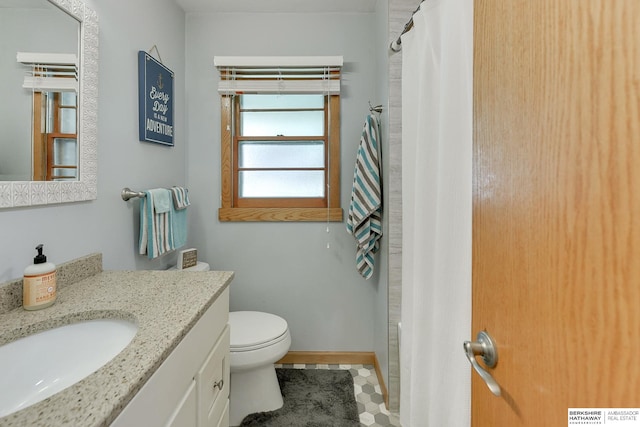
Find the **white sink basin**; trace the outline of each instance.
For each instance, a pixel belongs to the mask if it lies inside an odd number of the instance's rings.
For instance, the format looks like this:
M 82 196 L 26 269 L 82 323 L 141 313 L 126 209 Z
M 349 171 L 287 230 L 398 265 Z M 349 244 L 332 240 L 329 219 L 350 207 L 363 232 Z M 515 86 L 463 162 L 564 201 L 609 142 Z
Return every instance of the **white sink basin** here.
M 137 325 L 129 321 L 118 319 L 99 319 L 70 324 L 34 334 L 9 343 L 0 347 L 0 418 L 43 400 L 83 379 L 107 363 L 125 348 L 136 334 Z

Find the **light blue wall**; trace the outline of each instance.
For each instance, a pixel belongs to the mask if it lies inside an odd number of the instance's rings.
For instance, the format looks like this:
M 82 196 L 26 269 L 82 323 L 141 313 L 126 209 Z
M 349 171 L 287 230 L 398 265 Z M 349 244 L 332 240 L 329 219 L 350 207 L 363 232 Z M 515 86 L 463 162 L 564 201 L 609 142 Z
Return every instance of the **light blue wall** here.
M 185 184 L 185 156 L 186 150 L 184 76 L 185 63 L 184 48 L 184 12 L 171 0 L 88 0 L 87 4 L 96 11 L 99 17 L 100 31 L 98 154 L 98 197 L 96 201 L 48 206 L 0 210 L 0 282 L 21 277 L 25 266 L 32 262 L 37 244 L 43 242 L 49 260 L 56 264 L 94 252 L 103 252 L 105 269 L 122 269 L 165 268 L 176 256 L 150 262 L 136 254 L 137 228 L 137 202 L 122 202 L 119 193 L 125 185 L 136 189 Z M 176 73 L 176 143 L 174 149 L 139 142 L 137 131 L 137 50 L 149 50 L 153 45 L 157 45 L 165 64 Z
M 50 261 L 59 263 L 93 252 L 103 252 L 105 269 L 163 269 L 176 262 L 173 254 L 151 262 L 137 254 L 138 201 L 122 202 L 119 193 L 124 186 L 138 190 L 175 185 L 188 185 L 193 204 L 189 211 L 189 246 L 197 247 L 201 258 L 217 269 L 236 271 L 231 297 L 232 309 L 256 309 L 280 314 L 290 322 L 293 339 L 292 350 L 319 351 L 376 351 L 386 376 L 386 340 L 387 246 L 384 238 L 375 276 L 367 282 L 359 276 L 354 267 L 355 244 L 342 223 L 329 223 L 330 234 L 325 223 L 221 223 L 217 220 L 220 192 L 219 100 L 216 90 L 218 77 L 213 65 L 213 55 L 344 55 L 342 111 L 342 206 L 347 210 L 357 146 L 369 103 L 386 105 L 386 68 L 379 69 L 386 60 L 385 27 L 379 28 L 386 19 L 386 0 L 376 13 L 348 14 L 197 14 L 185 16 L 172 0 L 86 0 L 98 13 L 100 24 L 98 201 L 0 211 L 0 282 L 21 276 L 25 266 L 31 262 L 36 244 L 44 243 Z M 175 72 L 175 146 L 171 148 L 137 141 L 137 50 L 149 50 L 156 44 L 164 63 Z M 233 36 L 238 28 L 246 29 Z
M 380 28 L 376 13 L 333 14 L 267 13 L 219 14 L 188 13 L 186 22 L 188 161 L 188 183 L 192 199 L 197 206 L 192 211 L 190 230 L 192 241 L 204 259 L 217 269 L 235 270 L 236 274 L 231 290 L 231 310 L 262 310 L 278 314 L 288 320 L 292 334 L 292 351 L 381 351 L 386 354 L 386 306 L 386 271 L 381 260 L 373 278 L 367 282 L 355 270 L 355 241 L 345 230 L 345 223 L 330 223 L 327 235 L 327 223 L 220 223 L 217 218 L 220 195 L 220 111 L 217 91 L 218 71 L 212 66 L 215 55 L 343 55 L 345 63 L 343 76 L 341 141 L 342 145 L 341 190 L 342 207 L 347 211 L 356 152 L 364 120 L 369 111 L 368 103 L 384 103 L 384 90 L 380 91 L 379 54 L 387 51 L 377 43 L 377 31 L 386 32 L 386 27 Z

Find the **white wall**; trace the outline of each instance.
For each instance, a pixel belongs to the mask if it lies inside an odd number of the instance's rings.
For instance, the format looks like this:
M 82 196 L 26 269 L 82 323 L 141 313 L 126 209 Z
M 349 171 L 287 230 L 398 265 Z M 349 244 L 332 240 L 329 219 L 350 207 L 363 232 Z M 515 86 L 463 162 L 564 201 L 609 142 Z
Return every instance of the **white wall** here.
M 186 150 L 184 76 L 184 12 L 171 0 L 87 0 L 87 4 L 98 12 L 100 30 L 98 157 L 98 200 L 71 204 L 0 210 L 0 282 L 21 277 L 25 266 L 31 263 L 38 243 L 43 243 L 49 260 L 56 264 L 94 252 L 102 252 L 105 269 L 120 269 L 165 268 L 175 257 L 170 256 L 151 262 L 136 254 L 138 223 L 137 201 L 123 202 L 118 194 L 125 185 L 134 189 L 185 184 L 185 156 Z M 153 45 L 157 45 L 165 64 L 175 72 L 176 142 L 173 148 L 138 142 L 137 73 L 137 50 L 150 50 Z
M 213 66 L 214 55 L 343 55 L 345 63 L 343 78 L 341 141 L 342 145 L 341 194 L 343 210 L 348 209 L 356 151 L 365 117 L 369 113 L 368 102 L 381 103 L 378 87 L 376 31 L 382 31 L 373 13 L 348 14 L 252 13 L 188 13 L 186 47 L 187 57 L 188 184 L 195 207 L 192 211 L 190 230 L 192 241 L 204 259 L 217 269 L 235 270 L 236 276 L 231 287 L 231 310 L 262 310 L 278 314 L 288 320 L 292 334 L 292 351 L 373 351 L 376 333 L 386 334 L 386 326 L 377 332 L 376 310 L 387 311 L 379 305 L 378 294 L 386 292 L 386 276 L 379 259 L 375 276 L 367 282 L 355 270 L 355 241 L 346 231 L 344 223 L 329 223 L 330 234 L 326 233 L 327 223 L 220 223 L 217 218 L 220 194 L 220 111 L 217 91 L 218 72 Z

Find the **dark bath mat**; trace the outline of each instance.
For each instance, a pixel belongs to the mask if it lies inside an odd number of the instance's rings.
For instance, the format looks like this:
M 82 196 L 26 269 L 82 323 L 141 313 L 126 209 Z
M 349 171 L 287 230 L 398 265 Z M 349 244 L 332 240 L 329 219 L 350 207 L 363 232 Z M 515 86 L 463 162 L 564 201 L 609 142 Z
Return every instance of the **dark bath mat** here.
M 353 377 L 348 370 L 300 369 L 289 369 L 284 368 L 276 370 L 283 397 L 284 405 L 279 410 L 250 414 L 243 419 L 240 427 L 360 427 L 359 415 L 354 393 Z

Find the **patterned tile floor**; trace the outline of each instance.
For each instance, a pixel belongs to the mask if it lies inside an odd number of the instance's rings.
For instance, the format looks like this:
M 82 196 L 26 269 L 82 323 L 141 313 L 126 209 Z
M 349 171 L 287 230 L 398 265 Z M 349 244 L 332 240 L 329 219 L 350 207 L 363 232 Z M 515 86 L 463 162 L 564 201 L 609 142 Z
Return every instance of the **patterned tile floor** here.
M 360 414 L 359 413 L 361 426 L 374 427 L 400 427 L 397 415 L 389 413 L 385 406 L 379 383 L 373 365 L 356 365 L 342 364 L 338 365 L 330 364 L 276 364 L 276 367 L 302 369 L 336 369 L 349 370 L 354 378 L 354 392 Z

